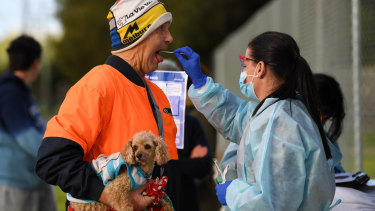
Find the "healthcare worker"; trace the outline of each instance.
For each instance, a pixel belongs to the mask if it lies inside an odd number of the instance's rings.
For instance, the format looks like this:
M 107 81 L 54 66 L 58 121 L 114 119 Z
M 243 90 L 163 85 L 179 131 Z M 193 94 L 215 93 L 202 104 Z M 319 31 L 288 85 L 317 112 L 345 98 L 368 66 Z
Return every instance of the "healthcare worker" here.
M 319 106 L 321 121 L 322 125 L 327 129 L 326 134 L 330 142 L 330 150 L 333 157 L 340 161 L 334 167 L 336 173 L 345 173 L 345 169 L 341 165 L 342 154 L 338 143 L 338 139 L 342 132 L 343 126 L 343 122 L 345 117 L 344 98 L 341 88 L 338 82 L 332 77 L 328 75 L 319 73 L 313 75 L 316 86 L 319 99 Z
M 216 186 L 217 196 L 222 205 L 226 205 L 232 210 L 328 210 L 334 195 L 335 185 L 333 171 L 333 162 L 316 106 L 316 96 L 311 69 L 305 60 L 300 54 L 298 46 L 291 36 L 277 32 L 266 32 L 254 38 L 248 45 L 245 56 L 240 56 L 242 67 L 239 73 L 239 83 L 242 93 L 252 101 L 246 101 L 235 95 L 201 73 L 198 54 L 188 47 L 184 47 L 175 50 L 176 56 L 182 64 L 188 75 L 192 78 L 193 84 L 189 89 L 189 96 L 197 108 L 225 138 L 239 145 L 237 153 L 237 170 L 238 178 Z M 180 53 L 186 54 L 186 59 Z

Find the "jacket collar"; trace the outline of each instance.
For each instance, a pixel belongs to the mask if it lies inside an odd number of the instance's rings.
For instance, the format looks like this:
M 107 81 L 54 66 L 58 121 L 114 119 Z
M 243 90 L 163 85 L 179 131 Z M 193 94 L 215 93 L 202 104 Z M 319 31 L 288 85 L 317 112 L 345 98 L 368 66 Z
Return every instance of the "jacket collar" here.
M 129 80 L 135 84 L 142 87 L 145 87 L 145 85 L 142 79 L 130 65 L 124 60 L 117 56 L 113 55 L 112 55 L 108 57 L 105 63 L 106 64 L 111 66 L 120 72 Z
M 276 98 L 266 98 L 262 106 L 260 107 L 255 116 L 258 116 L 259 115 L 265 110 L 277 101 L 280 99 Z
M 19 87 L 28 92 L 31 92 L 30 87 L 29 87 L 19 78 L 10 71 L 4 75 L 4 76 L 0 78 L 0 85 L 10 82 L 11 82 L 15 84 Z

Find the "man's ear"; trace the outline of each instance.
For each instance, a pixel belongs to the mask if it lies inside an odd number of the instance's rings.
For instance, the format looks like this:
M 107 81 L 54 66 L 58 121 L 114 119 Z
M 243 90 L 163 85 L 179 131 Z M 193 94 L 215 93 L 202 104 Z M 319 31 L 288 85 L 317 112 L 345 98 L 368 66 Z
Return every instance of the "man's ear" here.
M 40 59 L 34 59 L 33 63 L 31 64 L 31 68 L 37 70 L 41 69 L 40 68 Z

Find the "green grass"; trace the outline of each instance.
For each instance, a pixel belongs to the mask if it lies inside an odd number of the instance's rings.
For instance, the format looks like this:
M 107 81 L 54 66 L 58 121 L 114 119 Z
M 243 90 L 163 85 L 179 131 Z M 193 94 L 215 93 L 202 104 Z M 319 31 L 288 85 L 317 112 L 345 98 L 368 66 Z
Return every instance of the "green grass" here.
M 63 192 L 59 187 L 55 186 L 56 196 L 57 206 L 57 210 L 60 211 L 65 211 L 65 207 L 66 193 Z
M 370 177 L 370 178 L 375 179 L 375 132 L 368 132 L 370 133 L 365 133 L 363 136 L 363 172 L 367 173 Z

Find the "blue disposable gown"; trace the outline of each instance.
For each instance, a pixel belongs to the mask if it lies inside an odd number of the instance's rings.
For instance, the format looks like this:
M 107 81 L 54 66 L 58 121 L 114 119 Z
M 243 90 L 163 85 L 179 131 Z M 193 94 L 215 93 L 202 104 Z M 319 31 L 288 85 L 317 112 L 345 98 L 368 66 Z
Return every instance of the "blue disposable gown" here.
M 227 181 L 233 180 L 237 178 L 238 178 L 237 173 L 237 157 L 238 145 L 232 142 L 227 146 L 227 147 L 221 160 L 220 166 L 223 171 L 226 167 L 227 169 L 226 174 L 221 176 Z
M 238 177 L 237 174 L 237 157 L 238 145 L 232 142 L 227 146 L 222 159 L 220 165 L 223 171 L 226 167 L 227 169 L 225 177 L 226 181 L 233 180 Z M 328 140 L 328 145 L 330 149 L 331 154 L 333 158 L 334 165 L 334 169 L 335 173 L 345 173 L 345 169 L 343 168 L 341 164 L 342 158 L 342 154 L 340 150 L 339 146 L 337 142 L 332 143 Z
M 334 167 L 335 173 L 345 173 L 345 169 L 342 167 L 341 162 L 342 158 L 342 154 L 337 141 L 336 141 L 332 144 L 330 141 L 329 144 L 331 153 L 334 159 L 335 158 L 337 161 Z
M 332 160 L 327 161 L 318 129 L 302 102 L 295 99 L 281 100 L 277 102 L 275 98 L 267 98 L 254 117 L 251 116 L 258 103 L 245 101 L 214 82 L 211 78 L 207 78 L 206 85 L 197 90 L 192 85 L 189 90 L 189 96 L 198 110 L 203 113 L 210 123 L 227 139 L 239 145 L 237 153 L 237 170 L 238 178 L 232 181 L 226 192 L 226 201 L 230 210 L 328 210 L 334 196 L 335 186 L 333 164 Z

